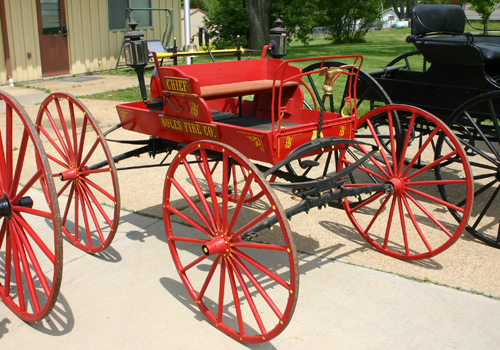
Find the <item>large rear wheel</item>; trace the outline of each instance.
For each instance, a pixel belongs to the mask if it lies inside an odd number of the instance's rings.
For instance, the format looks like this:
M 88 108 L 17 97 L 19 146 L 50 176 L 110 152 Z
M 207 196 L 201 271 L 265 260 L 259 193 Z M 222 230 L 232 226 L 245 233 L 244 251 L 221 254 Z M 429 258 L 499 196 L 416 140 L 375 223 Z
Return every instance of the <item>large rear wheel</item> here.
M 298 270 L 296 249 L 288 223 L 280 203 L 269 184 L 250 161 L 237 151 L 219 142 L 202 141 L 185 146 L 177 155 L 170 166 L 166 177 L 164 191 L 164 220 L 169 247 L 178 272 L 190 296 L 201 311 L 214 326 L 237 341 L 245 343 L 259 343 L 269 341 L 281 332 L 290 321 L 297 300 L 298 288 Z M 230 191 L 229 170 L 232 163 L 238 164 L 248 175 L 240 185 L 237 196 Z M 254 193 L 262 193 L 259 199 L 248 203 L 245 199 L 251 188 Z M 211 160 L 219 161 L 218 166 L 212 171 Z M 194 163 L 199 161 L 203 171 Z M 270 224 L 273 219 L 276 224 Z
M 41 142 L 35 128 L 27 114 L 18 102 L 7 93 L 0 92 L 0 121 L 0 293 L 1 300 L 19 317 L 28 322 L 38 321 L 50 313 L 57 299 L 62 276 L 62 238 L 60 217 L 56 194 L 51 171 Z

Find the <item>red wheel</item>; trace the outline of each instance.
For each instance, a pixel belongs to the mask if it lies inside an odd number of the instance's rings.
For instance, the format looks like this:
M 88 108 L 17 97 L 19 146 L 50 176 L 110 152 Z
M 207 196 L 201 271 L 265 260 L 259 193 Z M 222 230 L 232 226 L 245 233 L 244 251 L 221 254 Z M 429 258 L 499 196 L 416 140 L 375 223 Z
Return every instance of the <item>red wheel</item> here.
M 19 103 L 9 94 L 0 91 L 1 107 L 0 130 L 0 296 L 3 302 L 18 316 L 25 321 L 32 322 L 38 321 L 50 313 L 57 299 L 62 275 L 62 238 L 60 218 L 55 189 L 50 169 L 42 144 L 30 119 Z
M 55 182 L 61 210 L 63 231 L 69 241 L 80 249 L 88 253 L 95 253 L 101 251 L 109 246 L 117 230 L 120 204 L 118 181 L 115 166 L 106 141 L 96 121 L 86 107 L 77 99 L 70 95 L 61 93 L 55 93 L 46 98 L 39 110 L 36 125 L 50 162 L 54 177 L 58 178 Z
M 344 207 L 351 221 L 366 241 L 383 253 L 397 258 L 411 260 L 427 258 L 434 256 L 452 245 L 458 238 L 467 223 L 473 200 L 473 186 L 470 167 L 465 153 L 456 137 L 444 123 L 434 116 L 420 109 L 408 106 L 390 105 L 371 111 L 360 119 L 356 137 L 380 147 L 380 154 L 371 158 L 351 174 L 345 187 L 361 186 L 384 182 L 393 183 L 394 191 L 389 193 L 376 193 L 362 197 L 358 201 L 344 200 Z M 365 145 L 342 150 L 339 161 L 339 169 L 344 168 L 370 151 Z M 450 202 L 440 199 L 439 187 L 446 188 L 450 196 Z M 461 207 L 451 203 L 459 203 L 454 197 L 465 195 L 467 199 Z M 435 146 L 441 136 L 445 140 L 439 152 L 435 153 Z M 462 217 L 457 223 L 452 212 L 458 212 Z M 435 178 L 437 172 L 440 172 L 440 179 Z M 378 125 L 378 134 L 374 125 Z
M 188 145 L 179 152 L 170 166 L 166 178 L 164 190 L 164 214 L 167 239 L 175 265 L 189 294 L 201 311 L 214 326 L 237 341 L 248 343 L 258 343 L 271 340 L 286 327 L 294 311 L 298 290 L 298 271 L 296 249 L 286 217 L 274 192 L 255 166 L 236 150 L 217 142 L 203 141 Z M 230 165 L 236 162 L 248 175 L 241 185 L 241 192 L 236 203 L 230 200 L 228 179 Z M 248 204 L 245 199 L 250 187 L 255 193 L 262 192 L 260 199 Z M 211 171 L 209 160 L 216 158 L 220 162 L 215 171 Z M 196 162 L 200 159 L 203 171 L 189 161 Z M 252 243 L 244 238 L 257 236 Z M 217 194 L 216 187 L 222 187 L 221 191 Z M 174 222 L 181 222 L 184 226 L 175 225 Z M 276 224 L 269 224 L 269 220 L 275 220 Z

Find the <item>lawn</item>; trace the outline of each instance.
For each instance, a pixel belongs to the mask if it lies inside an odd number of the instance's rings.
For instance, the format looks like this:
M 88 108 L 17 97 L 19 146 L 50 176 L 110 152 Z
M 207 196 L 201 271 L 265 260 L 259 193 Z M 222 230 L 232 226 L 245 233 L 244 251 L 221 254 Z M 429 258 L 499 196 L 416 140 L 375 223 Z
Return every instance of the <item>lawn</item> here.
M 324 38 L 316 38 L 310 41 L 309 45 L 305 46 L 298 40 L 293 40 L 288 47 L 287 52 L 287 56 L 283 59 L 292 59 L 308 57 L 358 54 L 363 55 L 364 59 L 362 67 L 363 71 L 368 71 L 386 66 L 393 60 L 399 56 L 408 52 L 416 50 L 413 45 L 405 41 L 406 37 L 410 35 L 410 29 L 382 29 L 384 30 L 370 32 L 366 35 L 363 42 L 347 44 L 334 44 Z M 136 88 L 131 88 L 105 92 L 107 93 L 82 96 L 86 98 L 115 100 L 124 101 L 135 101 L 141 99 Z M 211 61 L 209 57 L 198 57 L 193 59 L 194 64 L 207 62 Z M 215 61 L 234 60 L 233 56 L 217 56 Z M 491 29 L 500 29 L 500 22 L 492 21 L 489 27 Z M 147 69 L 146 83 L 148 83 L 153 68 Z M 123 72 L 119 71 L 111 74 L 135 74 L 130 71 Z M 477 31 L 467 25 L 466 30 L 477 33 Z M 416 58 L 412 61 L 421 65 L 421 59 Z M 482 27 L 478 22 L 472 22 L 475 27 Z M 260 58 L 260 54 L 253 54 L 251 58 Z M 298 65 L 303 67 L 308 64 Z M 411 68 L 415 69 L 416 65 Z

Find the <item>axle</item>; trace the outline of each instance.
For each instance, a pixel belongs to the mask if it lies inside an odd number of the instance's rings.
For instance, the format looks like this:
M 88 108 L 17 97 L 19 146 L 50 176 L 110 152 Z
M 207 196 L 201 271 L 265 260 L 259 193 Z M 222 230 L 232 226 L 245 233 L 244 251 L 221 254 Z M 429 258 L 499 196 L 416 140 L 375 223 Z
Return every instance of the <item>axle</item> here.
M 392 183 L 385 183 L 360 187 L 346 188 L 342 186 L 336 189 L 318 194 L 317 196 L 311 197 L 305 197 L 300 203 L 285 210 L 285 216 L 289 219 L 302 212 L 309 212 L 310 208 L 325 206 L 338 206 L 342 198 L 349 197 L 358 196 L 362 194 L 381 192 L 393 192 L 393 187 Z M 278 222 L 278 218 L 275 216 L 257 224 L 242 234 L 241 236 L 243 240 L 251 240 L 255 238 L 259 232 L 265 229 L 269 229 Z
M 6 195 L 4 195 L 0 200 L 0 218 L 6 217 L 4 218 L 10 219 L 12 215 L 12 208 L 10 200 L 8 199 Z M 26 196 L 19 199 L 16 205 L 21 207 L 32 208 L 33 206 L 33 201 L 30 196 Z

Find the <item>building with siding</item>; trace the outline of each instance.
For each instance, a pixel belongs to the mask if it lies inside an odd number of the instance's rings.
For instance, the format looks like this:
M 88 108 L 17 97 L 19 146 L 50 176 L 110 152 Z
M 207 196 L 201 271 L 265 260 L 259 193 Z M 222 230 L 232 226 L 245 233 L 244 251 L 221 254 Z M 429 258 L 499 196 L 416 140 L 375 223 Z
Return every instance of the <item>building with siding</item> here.
M 180 0 L 0 0 L 0 84 L 30 81 L 65 74 L 80 74 L 115 69 L 125 33 L 126 8 L 159 8 L 172 10 L 173 23 L 171 39 L 165 46 L 173 46 L 173 37 L 181 38 Z M 170 27 L 169 12 L 163 10 L 141 11 L 133 10 L 131 17 L 139 23 L 139 28 L 147 40 L 163 39 L 166 27 Z

